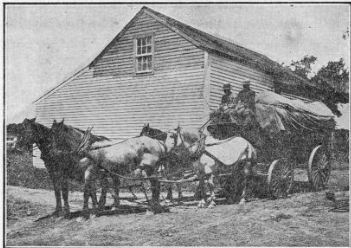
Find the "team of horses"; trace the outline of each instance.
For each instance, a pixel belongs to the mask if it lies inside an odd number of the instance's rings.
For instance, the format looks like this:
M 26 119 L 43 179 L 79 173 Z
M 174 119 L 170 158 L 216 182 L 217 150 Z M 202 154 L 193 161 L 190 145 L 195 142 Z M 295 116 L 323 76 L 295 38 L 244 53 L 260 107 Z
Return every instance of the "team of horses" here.
M 119 196 L 120 180 L 124 178 L 131 180 L 141 178 L 148 179 L 151 185 L 152 197 L 150 204 L 154 206 L 159 206 L 160 192 L 160 182 L 165 179 L 171 179 L 173 175 L 178 175 L 190 168 L 195 173 L 193 177 L 176 181 L 180 199 L 181 195 L 180 183 L 197 179 L 199 183 L 198 187 L 200 200 L 198 207 L 215 207 L 215 180 L 225 170 L 236 178 L 230 177 L 234 181 L 235 189 L 228 198 L 230 200 L 244 202 L 249 185 L 251 169 L 256 162 L 256 151 L 250 143 L 241 137 L 235 137 L 225 140 L 217 140 L 204 133 L 197 130 L 185 130 L 179 127 L 166 132 L 152 128 L 148 124 L 143 127 L 140 135 L 123 141 L 118 142 L 111 140 L 106 137 L 92 134 L 91 128 L 85 131 L 65 124 L 63 119 L 61 122 L 54 121 L 50 129 L 39 123 L 35 119 L 26 119 L 19 125 L 21 132 L 18 145 L 21 149 L 36 144 L 41 152 L 41 158 L 44 162 L 54 186 L 56 205 L 54 215 L 69 215 L 68 188 L 68 182 L 70 178 L 84 180 L 84 199 L 83 210 L 87 210 L 89 198 L 91 198 L 94 210 L 103 208 L 106 202 L 106 196 L 109 185 L 108 177 L 112 179 L 113 188 L 112 195 L 114 200 L 113 207 L 118 208 L 120 203 Z M 96 183 L 98 179 L 102 187 L 99 202 L 96 195 Z M 211 195 L 206 198 L 205 185 L 206 180 Z M 61 196 L 65 206 L 62 208 Z M 186 160 L 187 164 L 182 163 Z

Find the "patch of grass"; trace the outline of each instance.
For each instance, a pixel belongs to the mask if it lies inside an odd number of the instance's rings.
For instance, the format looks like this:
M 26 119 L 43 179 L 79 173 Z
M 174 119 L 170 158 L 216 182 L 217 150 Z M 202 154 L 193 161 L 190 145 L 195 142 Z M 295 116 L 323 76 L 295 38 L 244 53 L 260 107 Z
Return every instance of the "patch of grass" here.
M 15 198 L 11 196 L 8 196 L 7 201 L 7 220 L 14 220 L 19 219 L 23 217 L 29 216 L 36 215 L 39 213 L 40 206 L 38 204 L 34 204 L 28 201 L 20 199 Z
M 46 169 L 35 168 L 32 164 L 32 157 L 30 153 L 22 153 L 15 151 L 8 151 L 7 156 L 7 181 L 8 185 L 18 186 L 30 188 L 53 189 L 52 185 L 51 180 Z

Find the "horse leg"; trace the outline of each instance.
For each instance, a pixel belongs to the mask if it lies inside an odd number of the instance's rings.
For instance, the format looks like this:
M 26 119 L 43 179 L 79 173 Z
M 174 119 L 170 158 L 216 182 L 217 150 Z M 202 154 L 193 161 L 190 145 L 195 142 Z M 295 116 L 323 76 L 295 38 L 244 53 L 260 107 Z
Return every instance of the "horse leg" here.
M 240 204 L 244 204 L 247 201 L 248 191 L 251 190 L 251 185 L 249 185 L 251 180 L 253 179 L 251 177 L 252 173 L 252 165 L 251 161 L 249 161 L 245 163 L 244 170 L 244 186 L 240 201 L 239 205 Z
M 202 155 L 197 165 L 198 168 L 194 168 L 199 172 L 197 172 L 199 180 L 199 187 L 201 198 L 202 200 L 199 202 L 198 207 L 205 207 L 206 203 L 205 181 L 205 176 L 208 175 L 212 175 L 216 165 L 216 162 L 210 157 L 206 155 Z
M 133 197 L 133 200 L 137 200 L 137 196 L 135 194 L 133 190 L 133 186 L 128 186 L 128 188 Z
M 155 202 L 159 202 L 160 192 L 160 182 L 156 179 L 150 179 L 152 195 L 152 200 Z
M 98 208 L 99 210 L 103 210 L 105 206 L 106 202 L 106 198 L 107 192 L 109 185 L 108 179 L 106 174 L 104 171 L 101 175 L 100 181 L 101 183 L 101 193 L 100 198 L 98 204 Z
M 113 210 L 119 207 L 120 203 L 119 194 L 119 190 L 120 180 L 118 176 L 112 176 L 114 192 L 113 196 L 114 200 L 113 206 L 112 209 Z
M 198 204 L 198 208 L 204 208 L 206 204 L 206 202 L 205 185 L 204 175 L 200 175 L 202 176 L 199 176 L 199 183 L 198 188 L 199 192 L 200 200 Z
M 200 185 L 199 182 L 196 182 L 196 186 L 194 195 L 194 199 L 196 200 L 200 200 L 202 196 L 201 195 Z
M 172 186 L 173 185 L 169 184 L 167 186 L 167 193 L 166 200 L 173 201 L 173 199 Z
M 62 179 L 62 196 L 64 203 L 64 214 L 67 218 L 70 214 L 70 210 L 68 198 L 69 192 L 68 184 L 68 180 L 66 176 L 65 175 Z
M 144 183 L 142 183 L 141 186 L 143 192 L 146 200 L 149 204 L 149 199 L 147 193 L 147 188 L 146 188 Z
M 57 216 L 61 215 L 62 211 L 61 193 L 61 187 L 59 177 L 53 173 L 49 173 L 51 176 L 53 184 L 55 196 L 56 202 L 56 208 L 52 215 Z
M 177 183 L 176 185 L 178 193 L 178 203 L 181 203 L 182 201 L 182 197 L 183 199 L 182 193 L 181 184 Z
M 215 207 L 216 203 L 215 202 L 215 191 L 214 176 L 215 175 L 211 174 L 209 179 L 208 180 L 208 184 L 210 192 L 210 196 L 208 200 L 207 200 L 209 204 L 208 207 L 211 208 Z
M 90 190 L 90 196 L 92 200 L 92 204 L 93 212 L 96 212 L 98 203 L 97 198 L 96 191 L 97 193 L 96 188 L 95 179 L 94 182 L 92 182 Z

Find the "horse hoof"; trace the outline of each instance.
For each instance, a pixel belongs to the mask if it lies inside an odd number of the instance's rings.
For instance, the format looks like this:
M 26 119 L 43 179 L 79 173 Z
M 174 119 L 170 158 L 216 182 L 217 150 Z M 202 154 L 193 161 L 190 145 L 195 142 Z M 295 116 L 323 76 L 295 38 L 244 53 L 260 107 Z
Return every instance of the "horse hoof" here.
M 199 208 L 204 208 L 206 205 L 205 201 L 203 200 L 199 202 L 198 207 Z
M 62 210 L 56 210 L 50 215 L 54 217 L 59 217 L 64 216 L 64 214 Z
M 212 201 L 209 205 L 208 208 L 214 208 L 216 205 L 216 203 Z

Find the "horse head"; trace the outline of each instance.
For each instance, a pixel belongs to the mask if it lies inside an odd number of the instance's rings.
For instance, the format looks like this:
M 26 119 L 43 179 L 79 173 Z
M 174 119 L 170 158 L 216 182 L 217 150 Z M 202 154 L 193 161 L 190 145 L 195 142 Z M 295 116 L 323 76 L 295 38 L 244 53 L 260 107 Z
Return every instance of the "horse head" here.
M 149 123 L 145 124 L 140 134 L 140 136 L 145 136 L 165 142 L 167 138 L 167 133 L 155 128 L 151 128 L 149 125 Z
M 65 124 L 64 119 L 60 122 L 56 122 L 58 121 L 54 120 L 51 128 L 54 140 L 56 145 L 61 149 L 65 150 L 76 151 L 80 145 L 84 136 L 85 132 L 81 130 Z
M 18 141 L 16 145 L 19 149 L 20 149 L 24 148 L 28 150 L 30 146 L 39 141 L 40 138 L 39 135 L 36 120 L 36 118 L 30 119 L 25 118 L 22 123 L 18 124 L 18 128 L 19 134 Z
M 140 133 L 140 136 L 149 136 L 150 130 L 149 123 L 146 124 L 145 123 Z
M 81 155 L 80 153 L 87 150 L 94 142 L 99 141 L 104 141 L 109 139 L 103 136 L 96 136 L 91 133 L 92 127 L 89 128 L 85 131 L 75 127 L 68 125 L 64 124 L 64 120 L 57 123 L 55 119 L 51 128 L 53 135 L 53 137 L 56 147 L 60 149 L 72 152 L 76 152 Z

